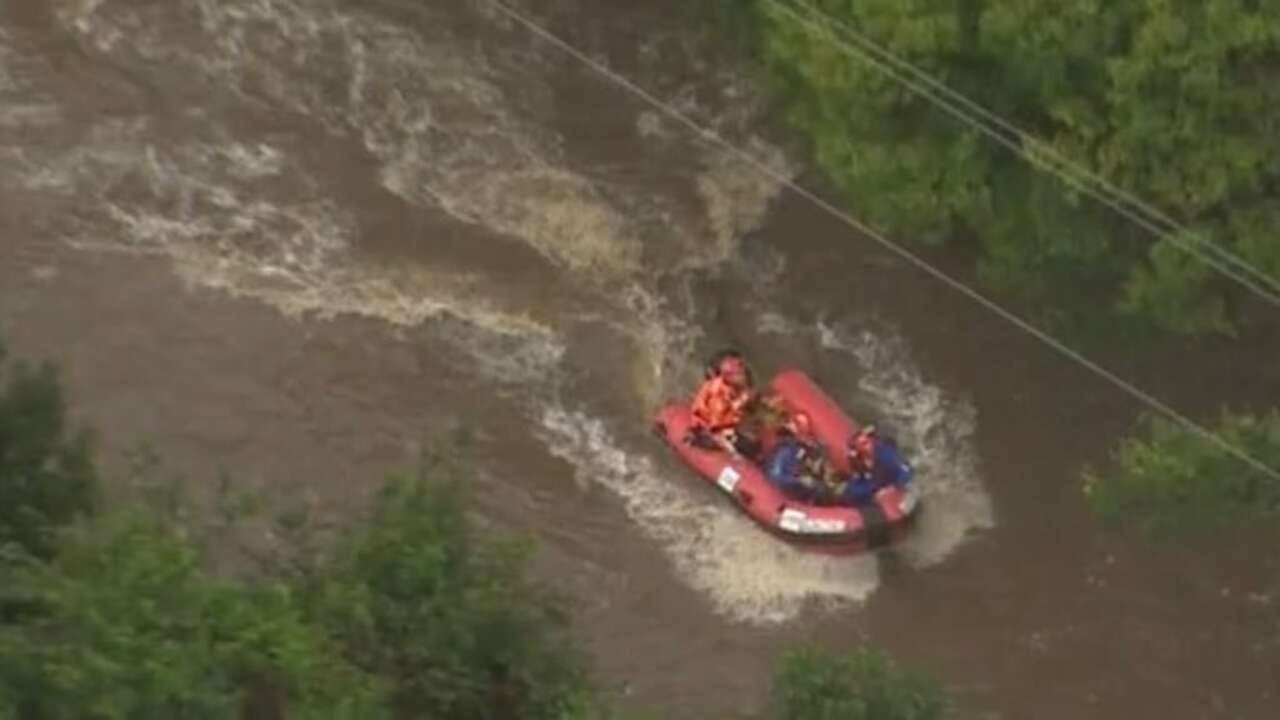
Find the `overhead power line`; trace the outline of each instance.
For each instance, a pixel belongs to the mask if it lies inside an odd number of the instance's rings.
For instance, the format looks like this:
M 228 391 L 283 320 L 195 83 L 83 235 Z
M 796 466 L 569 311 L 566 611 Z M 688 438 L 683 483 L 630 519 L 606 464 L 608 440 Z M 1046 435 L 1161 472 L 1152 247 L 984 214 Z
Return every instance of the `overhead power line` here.
M 789 3 L 778 0 L 762 0 L 798 23 L 817 33 L 848 55 L 855 56 L 1036 166 L 1053 174 L 1072 188 L 1100 202 L 1134 223 L 1196 257 L 1273 305 L 1280 306 L 1280 282 L 1220 245 L 1201 238 L 1198 233 L 1132 194 L 1116 187 L 1104 178 L 1066 157 L 1046 142 L 1040 140 L 938 80 L 868 36 L 805 2 Z M 804 6 L 806 10 L 803 15 L 793 5 Z

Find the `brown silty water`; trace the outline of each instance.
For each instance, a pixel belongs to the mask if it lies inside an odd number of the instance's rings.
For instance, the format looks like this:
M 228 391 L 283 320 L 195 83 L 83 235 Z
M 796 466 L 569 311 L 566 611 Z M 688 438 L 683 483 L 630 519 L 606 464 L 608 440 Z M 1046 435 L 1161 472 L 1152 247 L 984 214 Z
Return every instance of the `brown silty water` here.
M 805 639 L 835 648 L 876 645 L 944 680 L 968 708 L 1008 718 L 1274 717 L 1280 631 L 1264 579 L 1275 576 L 1275 553 L 1167 552 L 1103 535 L 1082 509 L 1077 474 L 1083 462 L 1097 462 L 1139 409 L 1121 393 L 923 275 L 481 2 L 242 0 L 4 2 L 0 28 L 0 322 L 15 349 L 62 362 L 79 405 L 113 451 L 148 440 L 203 493 L 217 468 L 283 499 L 311 496 L 335 513 L 357 508 L 408 447 L 458 424 L 474 431 L 483 460 L 478 496 L 484 517 L 538 539 L 542 573 L 578 598 L 579 626 L 604 680 L 624 701 L 668 717 L 708 717 L 758 707 L 777 652 Z M 801 552 L 760 531 L 676 463 L 645 431 L 656 405 L 693 387 L 703 355 L 726 342 L 745 348 L 761 371 L 792 364 L 809 370 L 854 413 L 892 426 L 917 463 L 929 510 L 908 542 L 876 556 L 832 558 Z M 581 48 L 792 178 L 804 167 L 780 148 L 750 82 L 669 3 L 564 2 L 518 4 Z M 1227 390 L 1182 381 L 1232 366 L 1225 354 L 1160 374 L 1129 368 L 1166 395 L 1203 408 Z M 1275 375 L 1232 390 L 1234 397 L 1274 397 Z

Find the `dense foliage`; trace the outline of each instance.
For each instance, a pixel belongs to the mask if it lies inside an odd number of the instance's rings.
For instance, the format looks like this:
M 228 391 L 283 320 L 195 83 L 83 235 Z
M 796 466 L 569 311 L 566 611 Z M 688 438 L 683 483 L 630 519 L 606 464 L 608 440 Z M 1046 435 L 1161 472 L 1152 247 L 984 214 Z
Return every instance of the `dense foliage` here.
M 21 362 L 6 364 L 4 347 L 0 344 L 0 547 L 11 543 L 26 552 L 45 558 L 52 550 L 52 530 L 91 509 L 95 493 L 95 473 L 87 437 L 84 433 L 73 433 L 69 426 L 64 398 L 54 368 L 46 364 L 35 368 Z
M 1131 522 L 1154 532 L 1195 529 L 1215 529 L 1240 522 L 1273 520 L 1280 515 L 1280 479 L 1225 452 L 1219 444 L 1167 419 L 1153 418 L 1147 421 L 1145 436 L 1126 439 L 1117 452 L 1115 467 L 1105 474 L 1089 473 L 1084 489 L 1091 506 L 1106 520 Z M 1261 417 L 1225 413 L 1213 431 L 1222 440 L 1266 466 L 1280 469 L 1280 412 L 1273 411 Z
M 947 716 L 948 706 L 939 689 L 928 680 L 897 668 L 886 658 L 873 652 L 863 651 L 837 656 L 806 650 L 788 654 L 781 663 L 775 677 L 772 701 L 772 716 L 777 720 L 936 720 Z
M 462 510 L 459 488 L 427 474 L 390 481 L 369 523 L 360 525 L 306 572 L 242 584 L 213 578 L 204 570 L 197 544 L 150 512 L 109 513 L 66 533 L 52 562 L 12 563 L 3 570 L 3 605 L 23 609 L 0 633 L 0 713 L 22 718 L 252 717 L 343 718 L 601 718 L 576 655 L 565 642 L 564 615 L 526 576 L 519 555 L 508 545 L 473 536 Z
M 583 672 L 563 632 L 567 619 L 558 602 L 525 578 L 523 554 L 517 547 L 478 536 L 466 521 L 464 495 L 456 466 L 442 465 L 429 474 L 395 480 L 385 488 L 374 516 L 342 544 L 333 563 L 313 579 L 309 594 L 315 597 L 316 616 L 361 669 L 390 683 L 390 703 L 400 717 L 443 718 L 599 718 Z
M 214 539 L 186 524 L 191 514 L 176 512 L 168 493 L 153 493 L 106 512 L 95 507 L 93 465 L 84 437 L 68 435 L 61 392 L 53 370 L 17 366 L 0 397 L 0 478 L 6 546 L 0 557 L 0 720 L 122 720 L 126 718 L 261 719 L 287 718 L 481 720 L 591 720 L 616 717 L 594 690 L 577 650 L 570 643 L 565 605 L 528 577 L 523 547 L 482 534 L 467 517 L 467 472 L 459 462 L 428 456 L 418 473 L 394 478 L 384 486 L 368 517 L 318 549 L 305 512 L 284 513 L 277 534 L 286 546 L 266 555 L 266 572 L 243 573 L 253 579 L 233 579 L 212 575 L 206 552 L 234 537 L 223 523 Z M 859 653 L 842 659 L 804 653 L 784 659 L 773 689 L 778 720 L 832 717 L 935 718 L 942 708 L 937 689 L 893 669 L 879 656 Z
M 130 514 L 91 522 L 68 536 L 50 565 L 32 564 L 6 572 L 4 595 L 22 600 L 30 609 L 19 622 L 0 627 L 0 716 L 57 720 L 113 720 L 119 718 L 232 718 L 242 716 L 307 718 L 382 718 L 373 681 L 350 667 L 302 612 L 297 596 L 279 584 L 245 587 L 217 581 L 203 574 L 194 547 L 173 529 L 142 515 Z
M 1124 317 L 1129 327 L 1156 326 L 1187 333 L 1230 331 L 1239 323 L 1239 288 L 1178 247 L 1200 240 L 1229 250 L 1276 279 L 1280 277 L 1280 203 L 1275 202 L 1280 181 L 1280 86 L 1272 75 L 1280 57 L 1280 3 L 1269 0 L 963 0 L 725 0 L 739 27 L 745 27 L 791 121 L 810 139 L 817 161 L 863 217 L 903 238 L 937 242 L 956 238 L 977 240 L 982 248 L 981 275 L 993 286 L 1033 301 L 1046 319 L 1080 326 L 1103 313 L 1111 326 Z M 1042 160 L 1053 150 L 1144 200 L 1195 233 L 1164 240 L 1034 167 L 840 45 L 858 40 L 843 28 L 851 28 L 1008 120 L 1044 145 L 1002 129 L 999 134 Z

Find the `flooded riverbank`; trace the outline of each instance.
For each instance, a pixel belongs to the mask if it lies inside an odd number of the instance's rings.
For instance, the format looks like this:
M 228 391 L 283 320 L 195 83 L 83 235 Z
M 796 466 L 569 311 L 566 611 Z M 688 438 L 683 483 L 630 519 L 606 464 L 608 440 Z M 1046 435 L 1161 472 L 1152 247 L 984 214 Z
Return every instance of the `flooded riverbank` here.
M 607 682 L 629 701 L 668 717 L 700 717 L 756 706 L 776 651 L 806 637 L 836 648 L 872 643 L 937 674 L 970 706 L 1009 717 L 1267 717 L 1280 664 L 1277 630 L 1248 568 L 1226 570 L 1211 551 L 1179 565 L 1101 533 L 1083 511 L 1077 478 L 1082 462 L 1097 462 L 1139 409 L 1112 388 L 876 248 L 804 201 L 661 117 L 612 83 L 478 3 L 241 1 L 107 2 L 7 8 L 0 16 L 0 253 L 0 327 L 23 354 L 50 356 L 66 366 L 77 401 L 114 449 L 145 439 L 198 482 L 218 467 L 283 495 L 312 494 L 334 511 L 359 505 L 379 477 L 426 437 L 463 424 L 477 435 L 485 464 L 479 504 L 488 518 L 535 537 L 545 549 L 545 574 L 579 598 L 582 630 Z M 703 355 L 726 342 L 745 348 L 761 369 L 802 365 L 857 413 L 892 425 L 918 462 L 929 510 L 911 541 L 877 557 L 828 558 L 798 551 L 763 533 L 684 470 L 646 432 L 656 404 L 693 387 Z M 677 14 L 563 1 L 550 23 L 567 37 L 797 178 L 804 160 L 786 155 L 762 119 L 763 104 L 735 67 L 711 58 Z M 522 5 L 544 18 L 552 3 Z

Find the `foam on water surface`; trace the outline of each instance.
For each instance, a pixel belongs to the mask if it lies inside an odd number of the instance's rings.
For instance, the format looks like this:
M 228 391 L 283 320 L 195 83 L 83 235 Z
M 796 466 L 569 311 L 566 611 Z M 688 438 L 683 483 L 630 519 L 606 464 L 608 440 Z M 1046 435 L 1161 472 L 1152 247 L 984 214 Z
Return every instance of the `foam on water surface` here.
M 993 527 L 995 520 L 991 500 L 983 483 L 972 438 L 976 428 L 976 411 L 965 399 L 950 396 L 941 388 L 926 381 L 913 363 L 907 342 L 888 330 L 855 329 L 847 326 L 819 321 L 814 327 L 821 347 L 850 357 L 857 362 L 858 387 L 876 417 L 861 419 L 888 421 L 914 466 L 927 508 L 900 549 L 914 563 L 922 567 L 939 562 L 956 549 L 973 531 Z
M 84 1 L 62 6 L 63 22 L 105 53 L 192 68 L 252 106 L 265 102 L 317 123 L 337 135 L 355 137 L 379 162 L 381 184 L 405 199 L 526 244 L 566 272 L 569 283 L 600 286 L 600 301 L 631 311 L 637 296 L 655 292 L 648 284 L 655 268 L 641 266 L 643 226 L 676 219 L 660 231 L 681 246 L 677 265 L 705 267 L 732 260 L 739 235 L 757 225 L 778 187 L 744 171 L 721 151 L 687 139 L 703 169 L 694 186 L 707 212 L 701 229 L 687 230 L 688 220 L 672 213 L 673 198 L 632 193 L 625 211 L 601 193 L 595 181 L 570 168 L 561 149 L 575 138 L 560 136 L 546 120 L 550 101 L 545 89 L 562 69 L 558 55 L 524 48 L 507 37 L 477 43 L 457 34 L 458 16 L 475 10 L 428 4 L 414 9 L 423 18 L 412 26 L 330 0 L 177 0 L 160 8 Z M 287 309 L 352 312 L 375 296 L 370 313 L 409 323 L 449 303 L 442 292 L 429 292 L 430 302 L 384 297 L 386 282 L 350 269 L 352 252 L 331 253 L 333 242 L 352 243 L 351 219 L 344 216 L 340 200 L 312 191 L 307 199 L 272 209 L 270 197 L 250 205 L 231 180 L 250 181 L 288 166 L 290 182 L 307 182 L 297 148 L 281 148 L 253 138 L 238 138 L 235 145 L 213 151 L 237 154 L 216 193 L 244 214 L 232 222 L 205 222 L 111 200 L 110 217 L 134 233 L 154 238 L 159 230 L 190 240 L 183 249 L 171 244 L 184 274 L 193 278 L 201 267 L 210 273 L 208 284 L 269 298 Z M 641 368 L 661 368 L 667 358 L 689 353 L 689 332 L 661 314 L 640 314 L 630 332 L 642 350 Z M 236 232 L 281 232 L 292 247 L 269 258 L 254 253 L 259 269 L 245 268 L 243 243 L 208 240 L 229 226 Z M 161 152 L 162 165 L 150 167 L 151 179 L 191 177 L 186 160 L 207 169 L 208 158 L 188 149 L 185 158 Z M 100 144 L 48 159 L 54 164 L 79 164 L 81 152 L 102 156 L 108 149 Z M 774 149 L 756 140 L 754 149 L 781 165 L 786 160 Z M 655 309 L 663 304 L 651 297 L 640 304 Z M 108 40 L 124 33 L 130 42 L 122 45 Z M 452 305 L 471 306 L 473 292 Z M 343 273 L 322 269 L 346 263 Z M 306 228 L 304 216 L 319 218 Z
M 693 165 L 663 188 L 607 184 L 570 160 L 566 148 L 577 140 L 555 130 L 549 86 L 563 69 L 555 50 L 459 35 L 458 13 L 473 12 L 445 2 L 417 7 L 422 22 L 408 24 L 329 0 L 180 0 L 156 5 L 80 0 L 59 5 L 59 20 L 89 47 L 137 73 L 166 70 L 205 80 L 219 102 L 201 104 L 199 130 L 173 134 L 172 126 L 150 116 L 74 117 L 13 52 L 0 29 L 0 126 L 83 125 L 72 144 L 59 135 L 7 148 L 2 180 L 63 200 L 68 213 L 54 222 L 61 239 L 82 249 L 167 257 L 185 281 L 268 303 L 293 316 L 363 315 L 407 328 L 424 326 L 466 369 L 525 400 L 532 431 L 585 482 L 604 487 L 618 498 L 638 529 L 664 549 L 678 574 L 730 619 L 755 623 L 783 622 L 811 603 L 856 604 L 877 586 L 875 558 L 830 558 L 797 551 L 764 532 L 655 449 L 617 438 L 606 420 L 559 396 L 561 376 L 568 362 L 592 362 L 566 340 L 580 321 L 601 322 L 633 351 L 614 391 L 628 394 L 627 406 L 648 412 L 697 377 L 704 314 L 692 285 L 709 271 L 741 261 L 742 237 L 759 226 L 782 187 L 743 165 L 741 160 L 636 107 L 638 141 L 674 148 Z M 272 114 L 351 144 L 372 158 L 375 182 L 415 208 L 439 212 L 484 230 L 475 242 L 523 243 L 556 270 L 550 277 L 592 297 L 589 307 L 532 309 L 502 294 L 503 279 L 477 267 L 440 262 L 378 263 L 362 252 L 361 215 L 307 159 L 313 149 L 297 137 L 254 130 L 231 120 L 238 107 Z M 889 373 L 905 346 L 866 354 L 863 339 L 823 325 L 821 343 L 867 364 L 864 387 L 900 416 L 906 441 L 925 450 L 919 461 L 931 501 L 955 510 L 930 514 L 928 530 L 906 547 L 923 565 L 941 558 L 991 513 L 968 460 L 964 410 L 914 375 Z M 740 130 L 753 110 L 737 83 L 716 82 L 725 96 L 708 103 L 689 87 L 670 90 L 682 109 L 739 138 L 753 154 L 790 177 L 796 169 L 780 150 Z M 789 327 L 782 315 L 767 315 L 775 332 Z M 668 252 L 653 252 L 644 243 L 664 243 Z
M 605 422 L 580 411 L 552 405 L 543 413 L 544 438 L 552 453 L 572 464 L 581 482 L 602 486 L 621 499 L 629 517 L 670 555 L 675 569 L 684 580 L 707 597 L 718 612 L 732 620 L 754 624 L 775 624 L 795 618 L 807 604 L 847 605 L 864 599 L 878 584 L 878 570 L 873 557 L 837 558 L 802 552 L 782 542 L 755 525 L 748 517 L 698 486 L 699 480 L 681 468 L 668 472 L 646 454 L 627 450 L 610 432 Z

